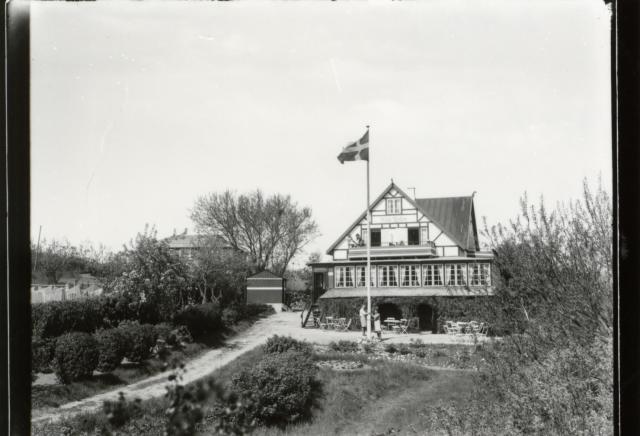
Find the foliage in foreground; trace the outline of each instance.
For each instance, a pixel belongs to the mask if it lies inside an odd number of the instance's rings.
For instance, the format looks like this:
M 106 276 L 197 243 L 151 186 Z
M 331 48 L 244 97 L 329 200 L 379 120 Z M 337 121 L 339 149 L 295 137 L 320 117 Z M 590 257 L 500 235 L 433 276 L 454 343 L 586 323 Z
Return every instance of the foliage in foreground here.
M 263 349 L 266 354 L 283 353 L 289 351 L 293 351 L 303 353 L 309 355 L 311 354 L 313 350 L 312 345 L 306 342 L 297 340 L 289 336 L 283 336 L 275 335 L 270 337 L 263 346 Z
M 266 354 L 260 362 L 254 367 L 243 371 L 233 378 L 232 389 L 240 397 L 248 400 L 247 405 L 237 411 L 236 416 L 243 421 L 254 421 L 258 424 L 269 426 L 284 426 L 310 417 L 312 407 L 318 395 L 320 387 L 316 379 L 317 368 L 310 355 L 300 352 L 288 351 L 283 353 Z
M 452 434 L 467 434 L 471 429 L 480 434 L 512 434 L 612 434 L 612 404 L 612 261 L 611 206 L 609 196 L 600 188 L 593 194 L 585 182 L 583 199 L 549 213 L 542 204 L 536 209 L 523 200 L 521 217 L 508 227 L 498 226 L 486 230 L 496 254 L 495 266 L 500 275 L 489 310 L 493 309 L 493 323 L 500 328 L 521 333 L 507 336 L 496 346 L 485 349 L 487 368 L 478 381 L 475 397 L 463 408 L 447 407 L 433 412 L 434 424 Z M 487 396 L 496 400 L 487 403 Z

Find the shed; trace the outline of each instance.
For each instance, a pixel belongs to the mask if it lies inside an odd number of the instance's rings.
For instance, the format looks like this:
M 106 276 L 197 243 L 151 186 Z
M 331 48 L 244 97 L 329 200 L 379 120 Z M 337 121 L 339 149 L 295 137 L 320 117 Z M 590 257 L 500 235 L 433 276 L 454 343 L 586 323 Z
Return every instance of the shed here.
M 256 303 L 263 304 L 284 303 L 284 293 L 286 280 L 282 277 L 277 276 L 269 271 L 263 271 L 247 278 L 247 304 Z

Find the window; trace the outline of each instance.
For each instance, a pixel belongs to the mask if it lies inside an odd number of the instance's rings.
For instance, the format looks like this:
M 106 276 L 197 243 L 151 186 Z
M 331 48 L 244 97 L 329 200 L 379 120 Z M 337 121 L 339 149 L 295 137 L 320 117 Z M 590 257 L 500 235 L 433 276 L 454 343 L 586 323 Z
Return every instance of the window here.
M 447 286 L 462 286 L 466 285 L 466 264 L 448 264 L 447 267 Z
M 408 240 L 408 245 L 419 245 L 420 243 L 420 238 L 419 229 L 417 228 L 409 228 L 408 230 L 407 228 Z
M 335 288 L 354 287 L 354 267 L 345 266 L 347 267 L 335 267 Z
M 366 287 L 366 266 L 357 266 L 356 269 L 356 287 Z M 375 285 L 375 266 L 371 266 L 371 286 L 374 287 Z
M 374 247 L 380 247 L 381 245 L 381 230 L 379 229 L 372 229 L 371 232 L 371 246 Z
M 420 273 L 420 269 L 419 265 L 402 265 L 401 268 L 401 286 L 411 287 L 412 286 L 420 286 L 420 282 L 419 277 Z
M 398 286 L 397 277 L 398 266 L 378 266 L 378 280 L 379 286 L 386 287 L 391 287 Z
M 486 286 L 490 285 L 490 265 L 487 263 L 483 263 L 481 264 L 476 264 L 470 265 L 470 284 L 473 286 Z
M 401 202 L 401 198 L 392 198 L 386 200 L 386 213 L 389 214 L 400 214 L 402 213 Z
M 423 286 L 443 286 L 443 275 L 442 273 L 443 265 L 423 265 Z

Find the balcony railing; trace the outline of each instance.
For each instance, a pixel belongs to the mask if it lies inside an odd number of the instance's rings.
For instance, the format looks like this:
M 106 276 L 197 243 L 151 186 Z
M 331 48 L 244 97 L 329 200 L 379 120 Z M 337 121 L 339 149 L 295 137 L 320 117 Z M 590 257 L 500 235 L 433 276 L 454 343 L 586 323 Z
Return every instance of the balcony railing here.
M 420 245 L 399 245 L 377 246 L 372 247 L 370 252 L 371 258 L 382 258 L 405 257 L 433 257 L 437 256 L 435 243 L 429 241 Z M 367 246 L 355 246 L 348 249 L 348 256 L 349 260 L 366 258 L 367 254 Z

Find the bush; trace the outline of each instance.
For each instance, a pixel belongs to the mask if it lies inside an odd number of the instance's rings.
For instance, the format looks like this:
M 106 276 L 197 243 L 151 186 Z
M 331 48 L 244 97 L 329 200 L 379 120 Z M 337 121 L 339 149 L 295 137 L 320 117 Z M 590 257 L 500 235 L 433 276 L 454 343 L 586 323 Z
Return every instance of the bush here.
M 329 343 L 329 348 L 334 351 L 343 352 L 357 352 L 359 348 L 358 342 L 353 341 L 341 340 L 337 342 L 337 343 L 333 341 Z
M 232 381 L 232 389 L 242 398 L 248 400 L 245 406 L 238 411 L 239 418 L 246 422 L 254 421 L 259 424 L 283 426 L 309 417 L 315 399 L 319 391 L 319 385 L 315 377 L 318 370 L 308 354 L 290 351 L 285 353 L 267 354 L 256 366 L 246 369 L 234 377 Z
M 98 342 L 89 333 L 73 332 L 60 336 L 56 342 L 54 361 L 55 370 L 56 374 L 60 381 L 66 384 L 75 381 L 91 377 L 98 364 L 99 357 Z
M 47 338 L 56 337 L 66 333 L 74 331 L 91 333 L 101 326 L 102 322 L 102 317 L 99 311 L 97 304 L 89 299 L 85 300 L 59 301 L 42 303 L 32 305 L 32 335 L 42 338 Z
M 395 353 L 399 350 L 398 349 L 394 344 L 389 343 L 384 346 L 384 351 L 388 353 Z
M 311 345 L 307 342 L 299 341 L 288 336 L 284 336 L 274 335 L 267 340 L 263 347 L 264 352 L 267 354 L 271 354 L 284 353 L 290 351 L 300 352 L 307 355 L 311 354 L 313 350 Z
M 174 329 L 172 325 L 168 323 L 159 323 L 154 326 L 154 332 L 157 340 L 163 340 L 168 345 L 172 345 L 176 343 L 176 339 L 172 332 Z M 168 344 L 171 342 L 173 344 Z
M 156 342 L 156 334 L 153 326 L 149 324 L 140 324 L 134 321 L 123 321 L 118 328 L 123 334 L 126 340 L 126 346 L 125 357 L 130 361 L 137 362 L 141 362 L 147 359 L 151 356 L 151 350 Z
M 183 325 L 187 328 L 194 339 L 199 339 L 208 334 L 222 331 L 222 326 L 223 328 L 220 307 L 214 303 L 209 303 L 205 304 L 188 306 L 184 308 L 177 313 L 174 320 L 175 324 Z
M 233 308 L 229 307 L 222 310 L 222 314 L 221 318 L 223 323 L 225 327 L 229 327 L 237 323 L 240 319 L 240 313 Z
M 102 372 L 111 372 L 121 363 L 127 350 L 129 345 L 128 340 L 121 329 L 114 328 L 114 329 L 99 330 L 95 335 L 95 337 L 98 343 L 99 357 L 97 369 Z
M 32 367 L 33 371 L 46 373 L 51 371 L 52 362 L 54 358 L 55 354 L 56 339 L 42 339 L 35 337 L 32 340 Z

